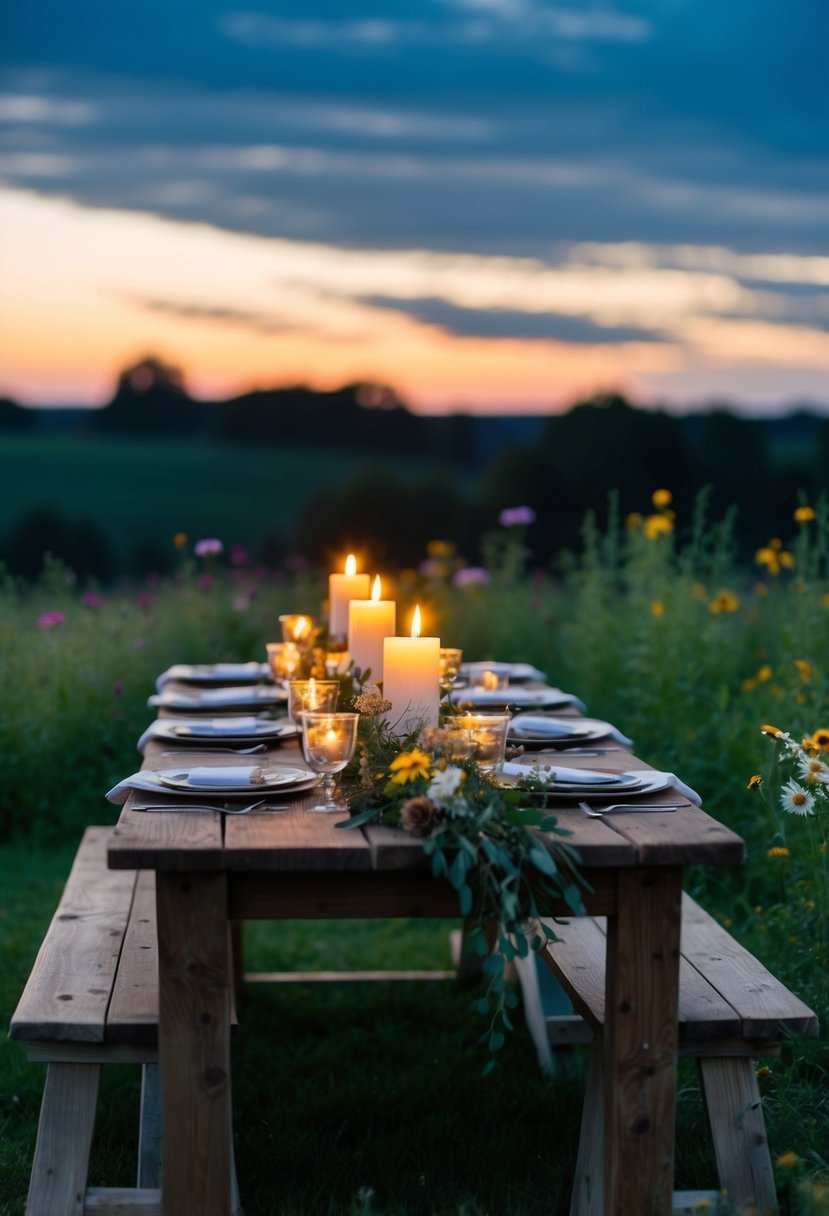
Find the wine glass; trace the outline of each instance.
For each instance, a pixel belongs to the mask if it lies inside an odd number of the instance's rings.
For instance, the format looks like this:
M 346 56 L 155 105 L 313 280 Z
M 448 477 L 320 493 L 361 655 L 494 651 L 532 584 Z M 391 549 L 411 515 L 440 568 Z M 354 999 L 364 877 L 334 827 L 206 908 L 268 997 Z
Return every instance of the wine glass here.
M 347 810 L 347 804 L 335 797 L 337 780 L 336 775 L 344 769 L 353 755 L 356 745 L 359 714 L 355 712 L 323 712 L 306 710 L 301 713 L 303 755 L 308 768 L 323 775 L 320 801 L 309 809 L 315 812 L 331 812 Z
M 288 683 L 288 718 L 291 723 L 298 724 L 303 710 L 332 712 L 336 710 L 340 689 L 339 680 L 322 680 L 313 678 L 306 679 L 290 679 Z

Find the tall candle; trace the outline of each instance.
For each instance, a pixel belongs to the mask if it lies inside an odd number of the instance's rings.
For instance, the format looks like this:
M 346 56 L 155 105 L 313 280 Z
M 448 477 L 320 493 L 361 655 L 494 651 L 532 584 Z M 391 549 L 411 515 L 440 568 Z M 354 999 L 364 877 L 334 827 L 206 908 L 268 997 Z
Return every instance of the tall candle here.
M 334 573 L 329 574 L 329 634 L 331 638 L 345 639 L 348 632 L 348 606 L 351 599 L 368 599 L 370 587 L 369 574 L 356 574 L 356 557 L 351 553 L 346 560 L 344 574 Z
M 420 606 L 415 609 L 411 637 L 385 637 L 384 642 L 383 675 L 383 698 L 392 703 L 389 718 L 395 733 L 402 735 L 417 720 L 427 727 L 438 726 L 440 666 L 440 638 L 420 636 Z
M 394 636 L 396 628 L 396 601 L 381 599 L 382 587 L 379 575 L 375 578 L 370 599 L 352 599 L 349 604 L 348 652 L 356 668 L 363 673 L 370 670 L 372 680 L 377 683 L 383 679 L 383 653 L 385 637 Z

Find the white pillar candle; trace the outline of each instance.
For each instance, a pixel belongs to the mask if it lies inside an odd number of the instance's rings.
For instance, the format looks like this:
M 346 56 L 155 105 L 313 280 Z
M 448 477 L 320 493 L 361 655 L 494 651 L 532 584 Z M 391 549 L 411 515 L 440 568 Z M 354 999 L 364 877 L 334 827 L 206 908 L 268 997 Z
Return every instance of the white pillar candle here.
M 381 582 L 378 575 L 373 583 L 371 600 L 352 599 L 349 604 L 348 652 L 356 668 L 363 674 L 369 669 L 372 682 L 380 682 L 383 677 L 383 651 L 385 638 L 396 635 L 396 601 L 381 599 Z
M 370 587 L 369 574 L 356 574 L 356 557 L 351 553 L 346 560 L 344 574 L 334 573 L 329 574 L 329 634 L 331 638 L 345 639 L 348 631 L 348 604 L 353 599 L 368 599 Z
M 402 736 L 416 721 L 426 727 L 438 726 L 440 667 L 440 638 L 420 636 L 420 611 L 418 606 L 415 610 L 411 637 L 385 637 L 384 642 L 383 675 L 383 697 L 391 703 L 389 720 L 395 733 Z

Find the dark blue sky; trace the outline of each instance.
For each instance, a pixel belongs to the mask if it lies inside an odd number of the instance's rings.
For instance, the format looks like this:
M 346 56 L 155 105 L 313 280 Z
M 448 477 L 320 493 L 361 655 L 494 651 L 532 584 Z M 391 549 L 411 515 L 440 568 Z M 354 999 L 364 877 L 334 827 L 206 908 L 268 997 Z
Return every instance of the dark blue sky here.
M 531 258 L 551 267 L 571 264 L 574 248 L 589 243 L 601 264 L 601 248 L 633 243 L 674 267 L 670 248 L 724 249 L 736 255 L 778 254 L 810 259 L 829 255 L 829 4 L 822 0 L 608 0 L 559 4 L 535 0 L 420 0 L 410 3 L 217 3 L 213 0 L 30 0 L 4 6 L 0 68 L 0 186 L 97 207 L 135 210 L 232 231 L 349 248 Z M 451 333 L 571 341 L 590 334 L 596 318 L 565 312 L 546 329 L 537 316 L 503 309 L 475 319 L 457 303 L 421 297 L 387 302 Z M 821 274 L 810 286 L 794 273 L 764 284 L 767 317 L 826 333 L 829 285 Z M 600 320 L 605 343 L 624 343 L 642 334 L 641 316 Z M 737 285 L 757 288 L 744 266 L 734 273 Z M 656 325 L 645 339 L 664 340 Z

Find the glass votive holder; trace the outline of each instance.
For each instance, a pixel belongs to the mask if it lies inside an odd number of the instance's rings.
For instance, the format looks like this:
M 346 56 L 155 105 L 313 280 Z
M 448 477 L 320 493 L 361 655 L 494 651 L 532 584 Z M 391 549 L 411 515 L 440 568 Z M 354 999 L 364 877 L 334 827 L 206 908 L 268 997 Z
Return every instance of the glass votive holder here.
M 481 662 L 467 665 L 466 669 L 468 681 L 471 687 L 480 688 L 490 691 L 505 690 L 509 684 L 510 666 L 505 664 Z
M 445 687 L 451 687 L 457 678 L 463 657 L 463 651 L 459 648 L 441 648 L 439 652 L 439 665 L 440 683 Z
M 266 644 L 266 648 L 269 667 L 274 680 L 278 682 L 293 677 L 301 664 L 301 655 L 298 647 L 293 642 L 285 643 L 272 642 Z
M 344 644 L 342 647 L 328 645 L 325 655 L 325 668 L 326 676 L 331 677 L 346 674 L 350 663 L 350 655 Z
M 347 810 L 347 804 L 336 797 L 336 777 L 347 765 L 355 752 L 359 714 L 355 712 L 330 713 L 307 711 L 301 713 L 301 740 L 303 756 L 310 769 L 322 775 L 323 781 L 320 800 L 308 809 L 317 812 L 330 812 Z
M 453 730 L 461 733 L 473 746 L 472 756 L 481 771 L 493 771 L 504 764 L 508 730 L 511 717 L 510 713 L 463 713 L 455 716 L 452 721 Z
M 318 711 L 331 712 L 336 711 L 340 688 L 339 680 L 321 680 L 310 678 L 308 679 L 291 679 L 288 683 L 288 717 L 292 723 L 299 724 L 303 711 Z
M 300 643 L 309 639 L 313 629 L 313 618 L 306 614 L 280 614 L 279 619 L 284 643 Z

